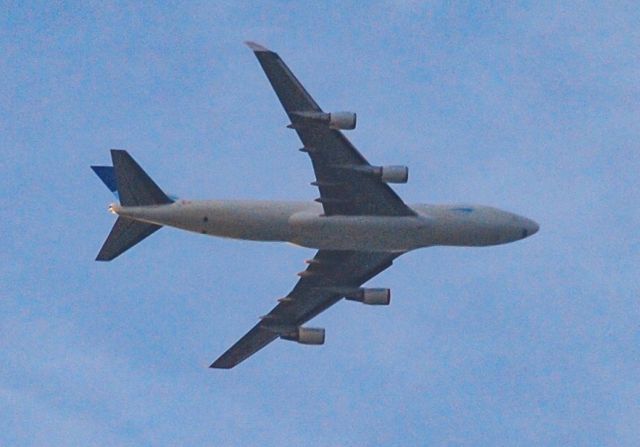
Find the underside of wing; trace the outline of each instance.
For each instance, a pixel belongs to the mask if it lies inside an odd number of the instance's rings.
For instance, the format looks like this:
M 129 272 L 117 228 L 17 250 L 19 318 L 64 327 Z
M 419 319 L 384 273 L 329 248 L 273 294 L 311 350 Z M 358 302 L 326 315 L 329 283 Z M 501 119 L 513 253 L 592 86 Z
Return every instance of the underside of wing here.
M 290 127 L 296 131 L 303 145 L 301 150 L 310 156 L 316 177 L 312 184 L 318 187 L 321 196 L 316 200 L 323 205 L 325 215 L 354 215 L 411 216 L 416 215 L 385 182 L 406 182 L 407 170 L 387 170 L 397 175 L 385 176 L 384 168 L 371 166 L 368 162 L 338 129 L 351 129 L 355 127 L 355 114 L 345 112 L 334 114 L 325 113 L 278 55 L 259 44 L 246 42 L 256 56 L 290 120 Z M 366 293 L 366 289 L 359 288 L 362 284 L 388 267 L 400 253 L 320 250 L 308 263 L 308 268 L 299 274 L 301 278 L 291 292 L 286 296 L 243 337 L 210 366 L 214 368 L 230 368 L 236 365 L 277 338 L 320 344 L 324 343 L 324 332 L 314 332 L 302 325 L 344 297 L 352 298 Z M 381 304 L 388 304 L 388 289 L 386 299 L 383 293 Z
M 267 345 L 278 337 L 277 333 L 264 327 L 261 323 L 258 323 L 244 336 L 214 362 L 210 366 L 211 368 L 228 369 L 233 367 Z
M 401 175 L 387 176 L 383 175 L 384 167 L 371 166 L 365 158 L 337 128 L 355 128 L 355 114 L 344 112 L 337 114 L 352 127 L 340 127 L 332 124 L 332 114 L 324 113 L 315 101 L 283 61 L 278 54 L 252 42 L 247 43 L 254 52 L 291 122 L 289 126 L 296 131 L 303 145 L 300 150 L 307 153 L 311 159 L 317 180 L 311 183 L 319 188 L 320 196 L 317 201 L 322 203 L 326 215 L 364 215 L 407 216 L 416 215 L 385 182 L 390 181 L 407 182 L 407 168 L 396 170 Z
M 302 325 L 343 298 L 357 292 L 358 288 L 365 282 L 390 266 L 399 253 L 348 251 L 334 251 L 320 250 L 313 259 L 306 261 L 309 265 L 307 269 L 299 274 L 301 278 L 290 293 L 279 300 L 279 304 L 263 317 L 259 323 L 211 365 L 212 368 L 231 368 L 279 337 L 296 340 Z

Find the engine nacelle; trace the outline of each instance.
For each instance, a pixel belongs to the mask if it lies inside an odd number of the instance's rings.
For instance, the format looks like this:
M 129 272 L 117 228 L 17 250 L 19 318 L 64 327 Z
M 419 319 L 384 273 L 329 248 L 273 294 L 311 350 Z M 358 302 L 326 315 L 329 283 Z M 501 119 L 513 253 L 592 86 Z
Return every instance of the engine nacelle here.
M 408 179 L 408 167 L 404 166 L 384 166 L 376 168 L 376 173 L 382 182 L 389 183 L 407 183 Z
M 356 113 L 350 112 L 334 112 L 330 113 L 318 112 L 292 112 L 292 114 L 300 118 L 304 121 L 315 123 L 323 125 L 328 125 L 330 128 L 335 129 L 350 130 L 355 129 L 357 120 Z M 296 127 L 295 123 L 291 126 Z
M 356 113 L 350 112 L 334 112 L 329 114 L 329 127 L 334 129 L 351 130 L 356 129 L 357 117 Z
M 364 304 L 373 305 L 390 305 L 390 289 L 386 288 L 359 288 L 354 293 L 346 295 L 346 299 L 361 302 Z
M 288 340 L 295 341 L 302 344 L 313 345 L 323 345 L 325 340 L 325 329 L 321 328 L 299 327 L 291 333 L 282 334 L 281 338 Z

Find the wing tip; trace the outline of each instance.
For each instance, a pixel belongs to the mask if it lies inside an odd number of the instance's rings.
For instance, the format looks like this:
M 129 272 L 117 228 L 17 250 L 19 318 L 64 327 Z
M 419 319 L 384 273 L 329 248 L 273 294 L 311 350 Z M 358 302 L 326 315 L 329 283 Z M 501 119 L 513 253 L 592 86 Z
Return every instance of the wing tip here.
M 209 367 L 209 368 L 214 369 L 231 369 L 231 368 L 236 365 L 226 364 L 225 364 L 217 360 L 216 361 L 212 363 Z
M 246 41 L 244 42 L 252 51 L 257 52 L 270 52 L 271 50 L 253 41 Z

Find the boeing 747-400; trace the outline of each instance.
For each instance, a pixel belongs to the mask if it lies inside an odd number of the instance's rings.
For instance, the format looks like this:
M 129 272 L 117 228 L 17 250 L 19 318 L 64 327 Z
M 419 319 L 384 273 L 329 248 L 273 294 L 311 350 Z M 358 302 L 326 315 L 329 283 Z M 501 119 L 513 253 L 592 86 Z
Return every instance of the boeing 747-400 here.
M 301 151 L 309 155 L 316 175 L 312 185 L 319 189 L 319 197 L 313 202 L 292 202 L 221 200 L 200 201 L 182 200 L 166 195 L 125 150 L 111 150 L 113 166 L 92 166 L 94 170 L 119 199 L 119 204 L 112 204 L 109 209 L 119 217 L 96 258 L 100 261 L 110 261 L 165 225 L 214 236 L 257 241 L 281 241 L 317 249 L 294 288 L 246 334 L 212 364 L 212 368 L 232 368 L 277 338 L 315 345 L 324 344 L 325 329 L 304 327 L 307 322 L 343 298 L 371 305 L 389 305 L 390 289 L 361 287 L 364 283 L 392 265 L 393 260 L 410 250 L 438 245 L 459 246 L 485 246 L 509 243 L 533 235 L 540 228 L 533 220 L 491 207 L 474 205 L 449 205 L 407 204 L 390 188 L 389 183 L 407 183 L 408 169 L 404 166 L 372 166 L 340 131 L 356 127 L 356 114 L 350 112 L 324 113 L 276 52 L 248 41 L 290 120 L 289 127 L 296 132 L 302 143 Z

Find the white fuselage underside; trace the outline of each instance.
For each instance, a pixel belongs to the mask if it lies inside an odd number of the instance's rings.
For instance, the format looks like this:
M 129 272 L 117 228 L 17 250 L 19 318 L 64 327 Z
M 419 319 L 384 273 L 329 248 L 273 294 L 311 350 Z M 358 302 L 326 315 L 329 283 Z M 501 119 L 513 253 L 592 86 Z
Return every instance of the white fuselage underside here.
M 476 246 L 496 245 L 520 239 L 535 232 L 537 228 L 535 222 L 517 215 L 486 206 L 410 205 L 417 215 L 406 217 L 366 216 L 325 216 L 321 205 L 314 202 L 250 201 L 236 200 L 213 200 L 201 201 L 180 200 L 167 205 L 128 207 L 112 205 L 111 210 L 123 217 L 215 236 L 256 241 L 281 241 L 318 249 L 382 251 L 395 251 L 400 252 L 433 245 Z

